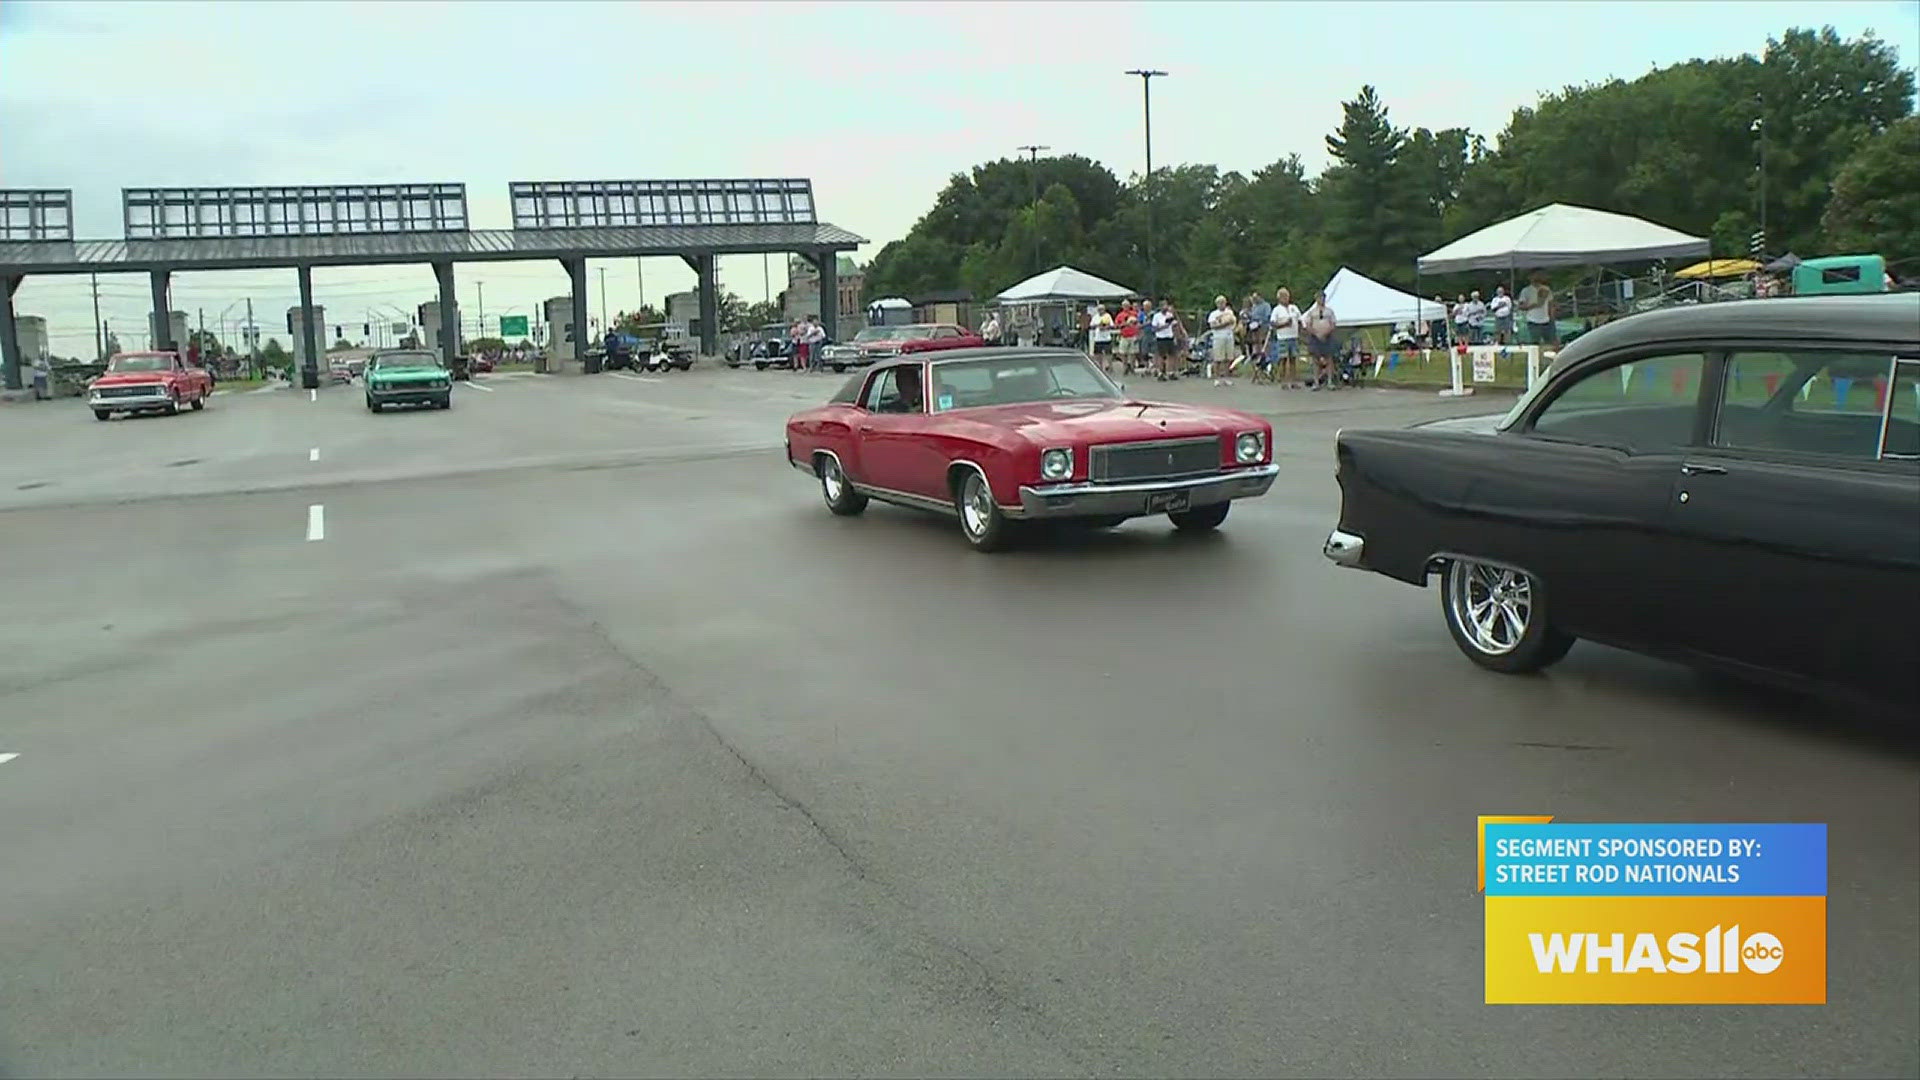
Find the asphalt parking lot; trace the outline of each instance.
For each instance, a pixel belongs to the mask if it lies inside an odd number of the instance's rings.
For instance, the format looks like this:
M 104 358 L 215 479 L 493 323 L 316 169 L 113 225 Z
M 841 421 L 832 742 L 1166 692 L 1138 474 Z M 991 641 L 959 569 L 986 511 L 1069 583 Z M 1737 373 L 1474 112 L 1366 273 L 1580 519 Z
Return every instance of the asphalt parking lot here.
M 1415 393 L 1137 385 L 1140 395 L 1231 402 L 1274 416 L 1282 475 L 1269 497 L 1237 505 L 1219 535 L 1189 539 L 1152 520 L 985 557 L 967 550 L 953 523 L 881 506 L 838 519 L 781 456 L 781 421 L 840 380 L 723 369 L 649 376 L 493 376 L 457 389 L 453 410 L 368 414 L 357 387 L 225 394 L 202 413 L 97 423 L 79 402 L 0 407 L 0 1074 L 13 1075 L 477 1075 L 1888 1076 L 1920 1073 L 1920 764 L 1911 739 L 1817 703 L 1709 682 L 1653 661 L 1585 644 L 1542 678 L 1506 679 L 1473 668 L 1447 639 L 1434 593 L 1330 567 L 1318 550 L 1338 510 L 1329 445 L 1335 429 L 1503 408 Z M 1573 820 L 1830 822 L 1829 1005 L 1815 1008 L 1493 1008 L 1482 1005 L 1481 906 L 1474 889 L 1475 815 L 1548 812 Z

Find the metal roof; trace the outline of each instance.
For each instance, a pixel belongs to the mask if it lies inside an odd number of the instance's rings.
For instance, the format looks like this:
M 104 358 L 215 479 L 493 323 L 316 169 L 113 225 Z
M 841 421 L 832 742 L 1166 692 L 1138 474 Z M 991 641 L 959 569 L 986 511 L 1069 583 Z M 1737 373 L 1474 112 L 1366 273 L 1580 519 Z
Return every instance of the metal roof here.
M 851 251 L 867 240 L 841 228 L 823 224 L 731 224 L 469 231 L 448 233 L 401 233 L 282 237 L 0 242 L 0 274 L 284 268 L 300 265 L 356 265 L 453 261 L 498 261 L 550 258 L 741 254 L 824 250 Z

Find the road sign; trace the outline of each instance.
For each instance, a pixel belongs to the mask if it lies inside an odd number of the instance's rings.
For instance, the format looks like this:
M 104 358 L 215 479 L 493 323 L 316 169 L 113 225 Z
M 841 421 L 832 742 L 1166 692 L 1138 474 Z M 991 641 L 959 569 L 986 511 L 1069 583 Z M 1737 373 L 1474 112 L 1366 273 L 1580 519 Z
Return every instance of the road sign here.
M 499 316 L 500 338 L 520 338 L 527 337 L 529 333 L 529 317 L 524 315 L 516 316 Z
M 410 329 L 410 324 L 403 322 L 394 322 L 390 324 L 391 332 L 397 336 L 404 336 Z

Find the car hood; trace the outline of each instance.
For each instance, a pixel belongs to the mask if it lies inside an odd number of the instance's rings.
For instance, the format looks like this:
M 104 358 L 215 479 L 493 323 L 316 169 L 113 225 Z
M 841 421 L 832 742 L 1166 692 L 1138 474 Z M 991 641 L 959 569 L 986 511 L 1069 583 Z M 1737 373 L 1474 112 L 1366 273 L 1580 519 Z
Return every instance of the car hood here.
M 1425 430 L 1440 431 L 1465 434 L 1493 434 L 1497 432 L 1499 424 L 1504 419 L 1505 413 L 1486 414 L 1462 417 L 1452 417 L 1422 422 L 1411 426 Z
M 90 385 L 97 386 L 136 385 L 166 382 L 167 372 L 110 372 L 99 375 L 92 380 Z
M 975 425 L 1019 433 L 1039 445 L 1121 442 L 1214 435 L 1228 429 L 1263 430 L 1268 422 L 1254 415 L 1234 410 L 1132 400 L 1117 401 L 1064 400 L 982 408 L 947 415 L 950 421 L 963 425 Z
M 447 374 L 446 370 L 436 366 L 424 365 L 415 366 L 410 365 L 399 367 L 390 367 L 384 366 L 374 371 L 371 376 L 377 381 L 400 380 L 417 380 L 439 378 Z

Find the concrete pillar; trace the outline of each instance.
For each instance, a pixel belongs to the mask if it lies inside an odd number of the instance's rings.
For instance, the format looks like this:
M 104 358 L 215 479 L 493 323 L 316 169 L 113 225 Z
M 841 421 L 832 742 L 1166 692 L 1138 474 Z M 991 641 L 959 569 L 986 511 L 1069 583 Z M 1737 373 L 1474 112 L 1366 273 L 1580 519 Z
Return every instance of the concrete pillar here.
M 571 293 L 571 315 L 573 323 L 573 338 L 571 360 L 582 365 L 583 372 L 586 351 L 591 345 L 591 332 L 588 319 L 588 307 L 586 287 L 586 258 L 561 260 L 569 276 Z
M 698 280 L 698 302 L 701 322 L 700 351 L 703 356 L 716 356 L 719 351 L 718 304 L 716 270 L 716 256 L 710 255 L 696 256 Z
M 171 308 L 168 296 L 170 280 L 170 271 L 150 271 L 150 284 L 152 303 L 152 313 L 150 321 L 152 339 L 156 350 L 169 350 L 179 346 L 171 341 Z
M 450 261 L 431 264 L 438 286 L 439 332 L 442 362 L 451 373 L 459 349 L 461 337 L 457 307 L 453 265 Z
M 816 264 L 819 271 L 820 319 L 828 341 L 835 341 L 839 339 L 837 320 L 839 303 L 837 269 L 837 253 L 830 251 L 818 254 Z
M 10 275 L 1 280 L 5 285 L 0 291 L 0 388 L 12 391 L 24 390 L 21 367 L 21 353 L 18 340 L 13 305 L 13 295 L 24 278 L 19 275 Z
M 300 384 L 302 388 L 317 389 L 321 384 L 318 361 L 321 354 L 320 347 L 322 335 L 316 325 L 313 301 L 311 267 L 307 265 L 298 265 L 297 272 L 302 317 L 300 330 L 303 336 L 305 352 L 300 374 Z

